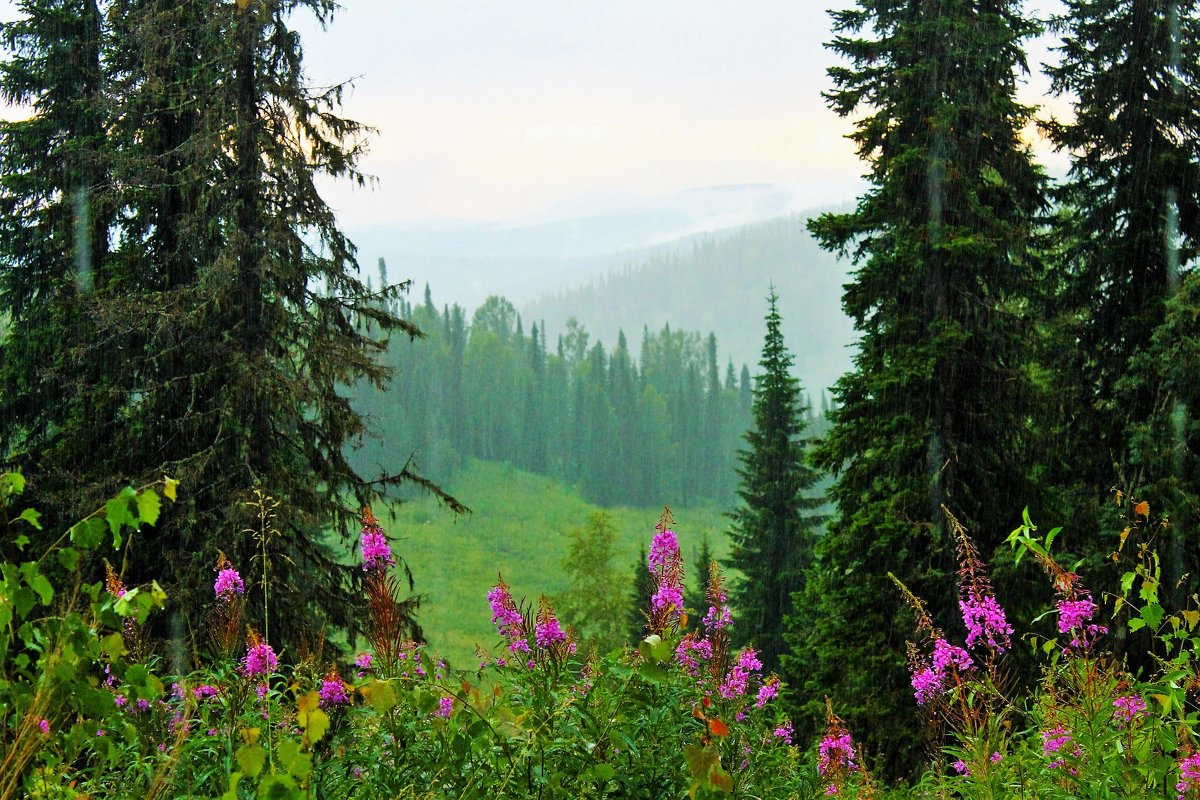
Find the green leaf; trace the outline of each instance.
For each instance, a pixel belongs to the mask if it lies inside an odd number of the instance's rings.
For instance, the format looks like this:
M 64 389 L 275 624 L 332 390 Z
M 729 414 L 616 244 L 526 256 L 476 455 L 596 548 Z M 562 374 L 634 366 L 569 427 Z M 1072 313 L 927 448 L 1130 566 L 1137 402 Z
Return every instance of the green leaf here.
M 53 597 L 53 588 L 48 579 L 39 573 L 27 579 L 29 585 L 38 595 L 41 601 L 42 605 L 49 605 Z
M 18 472 L 7 472 L 0 475 L 0 497 L 19 495 L 24 492 L 26 483 L 22 474 Z
M 397 697 L 389 682 L 384 680 L 376 680 L 364 687 L 362 691 L 372 709 L 380 714 L 385 714 L 397 705 Z
M 662 641 L 661 637 L 655 634 L 651 634 L 643 639 L 638 645 L 639 653 L 645 661 L 651 664 L 659 663 L 655 657 L 655 649 Z
M 70 529 L 70 537 L 72 542 L 80 548 L 88 550 L 96 548 L 103 539 L 107 525 L 103 520 L 94 517 L 78 523 Z
M 1163 608 L 1159 605 L 1155 604 L 1151 604 L 1142 608 L 1140 612 L 1140 616 L 1145 622 L 1151 630 L 1157 630 L 1162 620 L 1164 612 Z
M 615 777 L 616 771 L 610 764 L 604 763 L 600 763 L 595 766 L 594 773 L 597 779 L 604 782 L 611 780 Z
M 112 633 L 102 638 L 100 643 L 101 651 L 111 659 L 114 659 L 124 655 L 126 651 L 123 639 L 120 633 Z
M 258 788 L 258 797 L 267 800 L 297 800 L 302 796 L 293 778 L 286 774 L 272 774 L 261 781 Z
M 138 494 L 136 500 L 139 521 L 151 525 L 155 524 L 160 514 L 161 506 L 161 501 L 157 493 L 151 489 L 147 489 Z
M 241 772 L 232 772 L 229 777 L 229 788 L 226 793 L 221 796 L 219 800 L 239 800 L 239 795 L 237 790 L 238 784 L 243 776 Z
M 1142 618 L 1131 618 L 1128 623 L 1130 632 L 1139 630 L 1147 624 Z
M 136 501 L 135 491 L 130 487 L 125 487 L 119 494 L 108 501 L 105 505 L 105 516 L 108 526 L 116 541 L 122 527 L 126 526 L 136 528 L 137 521 L 131 510 L 131 503 Z
M 236 760 L 243 773 L 252 777 L 258 776 L 261 772 L 266 761 L 267 753 L 261 745 L 254 744 L 250 745 L 244 745 L 238 749 L 235 755 Z
M 16 519 L 23 520 L 37 530 L 42 530 L 42 526 L 40 522 L 40 512 L 30 508 L 25 508 Z
M 72 572 L 76 569 L 80 558 L 79 552 L 73 548 L 69 547 L 64 547 L 57 552 L 56 556 L 59 563 L 65 570 Z

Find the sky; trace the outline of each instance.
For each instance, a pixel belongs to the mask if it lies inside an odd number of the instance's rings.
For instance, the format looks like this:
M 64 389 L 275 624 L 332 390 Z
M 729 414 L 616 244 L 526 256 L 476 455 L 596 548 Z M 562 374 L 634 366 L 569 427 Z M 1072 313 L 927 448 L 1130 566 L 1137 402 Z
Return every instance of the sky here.
M 831 36 L 827 6 L 847 7 L 849 0 L 741 0 L 520 0 L 346 0 L 325 31 L 303 12 L 294 19 L 305 38 L 307 71 L 314 84 L 354 81 L 345 97 L 344 114 L 376 128 L 361 168 L 378 180 L 370 191 L 327 182 L 321 187 L 345 226 L 363 228 L 457 220 L 532 221 L 560 219 L 654 206 L 662 197 L 700 187 L 766 183 L 788 191 L 797 210 L 848 200 L 862 189 L 862 166 L 845 137 L 852 125 L 826 109 L 819 93 L 831 87 L 825 71 L 837 58 L 822 46 Z M 1038 100 L 1045 82 L 1036 76 L 1026 98 Z M 15 2 L 0 0 L 0 19 L 13 17 Z M 1029 6 L 1042 12 L 1057 5 L 1057 0 L 1034 0 Z

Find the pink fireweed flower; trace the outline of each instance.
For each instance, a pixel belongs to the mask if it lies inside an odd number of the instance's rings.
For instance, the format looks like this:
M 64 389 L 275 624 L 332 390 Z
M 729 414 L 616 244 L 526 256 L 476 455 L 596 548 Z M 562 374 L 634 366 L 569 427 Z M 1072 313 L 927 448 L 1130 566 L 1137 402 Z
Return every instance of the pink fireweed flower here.
M 376 526 L 362 529 L 360 545 L 364 571 L 379 570 L 385 569 L 389 566 L 394 566 L 396 562 L 387 539 L 381 528 Z
M 1096 624 L 1088 624 L 1098 610 L 1090 594 L 1084 594 L 1074 599 L 1062 599 L 1056 603 L 1059 614 L 1058 627 L 1059 632 L 1074 634 L 1068 646 L 1087 650 L 1093 644 L 1096 637 L 1109 632 L 1106 627 Z
M 1044 755 L 1051 755 L 1055 754 L 1064 746 L 1071 741 L 1072 737 L 1065 727 L 1060 725 L 1048 731 L 1042 731 Z
M 943 676 L 930 668 L 923 668 L 913 674 L 911 681 L 916 699 L 919 705 L 925 705 L 936 697 L 943 690 Z
M 783 739 L 788 745 L 792 744 L 793 728 L 791 722 L 789 721 L 775 728 L 772 732 L 772 736 L 776 738 Z
M 242 674 L 247 677 L 266 676 L 275 670 L 277 663 L 277 658 L 271 646 L 262 640 L 256 632 L 251 631 L 248 641 L 248 650 L 246 655 L 242 660 Z
M 202 701 L 219 695 L 219 691 L 215 686 L 204 684 L 192 689 L 193 698 L 198 701 Z
M 708 662 L 713 656 L 712 642 L 705 638 L 700 638 L 693 632 L 682 639 L 676 647 L 676 660 L 694 677 L 698 676 L 700 671 L 700 664 L 697 659 L 698 656 Z
M 960 759 L 951 764 L 958 774 L 970 776 L 970 771 L 968 765 Z
M 937 638 L 934 642 L 934 649 L 932 659 L 934 671 L 944 674 L 952 667 L 960 672 L 969 670 L 973 667 L 973 663 L 968 653 L 962 648 L 951 645 L 943 639 Z
M 823 778 L 839 772 L 854 772 L 858 767 L 855 761 L 855 755 L 850 734 L 845 730 L 831 732 L 826 734 L 819 745 L 818 773 Z
M 492 621 L 497 627 L 500 634 L 506 638 L 513 638 L 521 634 L 523 626 L 523 619 L 510 593 L 509 588 L 502 578 L 498 578 L 498 582 L 489 592 L 487 596 L 492 610 Z
M 973 593 L 959 603 L 968 634 L 965 645 L 969 648 L 981 640 L 1000 654 L 1004 652 L 1011 646 L 1010 635 L 1015 631 L 1007 621 L 1004 610 L 993 596 L 983 596 Z
M 355 663 L 358 668 L 363 670 L 370 669 L 373 661 L 373 657 L 370 653 L 364 652 L 356 655 Z
M 649 571 L 657 580 L 657 589 L 651 600 L 652 609 L 658 611 L 669 607 L 677 614 L 683 609 L 683 574 L 682 559 L 675 533 L 670 530 L 662 530 L 653 537 L 651 549 L 648 559 Z
M 1180 763 L 1180 779 L 1176 786 L 1178 800 L 1184 800 L 1189 791 L 1200 786 L 1200 753 L 1194 753 L 1184 758 Z
M 780 683 L 778 676 L 772 675 L 760 688 L 757 695 L 755 703 L 755 708 L 762 708 L 768 702 L 777 696 Z
M 349 703 L 349 697 L 344 683 L 336 672 L 336 668 L 331 668 L 330 672 L 324 677 L 318 691 L 320 707 L 325 708 Z
M 535 629 L 535 640 L 538 648 L 549 649 L 554 645 L 566 641 L 567 635 L 561 628 L 558 619 L 551 614 L 544 619 L 539 620 Z
M 39 730 L 43 736 L 49 736 L 50 732 L 50 728 L 49 723 L 47 719 L 44 718 L 39 721 L 38 726 Z
M 449 718 L 452 714 L 454 702 L 454 698 L 450 696 L 445 696 L 439 699 L 439 707 L 434 716 L 445 718 Z
M 729 699 L 744 695 L 750 678 L 754 672 L 761 670 L 762 665 L 752 646 L 748 646 L 739 653 L 738 662 L 730 669 L 728 674 L 718 690 L 722 697 Z
M 1126 726 L 1146 711 L 1147 705 L 1144 699 L 1139 695 L 1128 695 L 1115 698 L 1113 702 L 1114 709 L 1113 716 L 1122 726 Z
M 991 763 L 999 763 L 1003 757 L 1000 751 L 994 751 L 990 757 Z
M 214 592 L 218 600 L 227 603 L 232 601 L 234 597 L 243 595 L 245 588 L 243 580 L 235 569 L 231 565 L 219 570 L 214 586 Z

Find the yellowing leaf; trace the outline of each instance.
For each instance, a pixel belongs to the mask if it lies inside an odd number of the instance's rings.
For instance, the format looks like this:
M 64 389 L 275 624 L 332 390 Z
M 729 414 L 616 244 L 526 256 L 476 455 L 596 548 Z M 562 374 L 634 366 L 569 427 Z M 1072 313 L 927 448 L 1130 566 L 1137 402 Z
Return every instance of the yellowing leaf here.
M 305 739 L 309 745 L 315 744 L 324 736 L 329 727 L 329 718 L 325 712 L 319 708 L 310 712 L 307 716 L 307 723 L 305 727 L 306 733 Z
M 1135 513 L 1144 517 L 1148 517 L 1150 512 L 1150 507 L 1148 501 L 1143 500 L 1135 505 L 1134 511 Z
M 722 721 L 716 718 L 709 720 L 709 729 L 712 734 L 719 737 L 727 736 L 730 732 L 729 727 Z
M 164 475 L 163 482 L 163 495 L 172 501 L 176 501 L 177 493 L 176 491 L 179 481 Z
M 1200 622 L 1200 611 L 1194 610 L 1186 610 L 1181 612 L 1181 615 L 1188 626 L 1189 630 L 1194 629 Z
M 1118 551 L 1122 550 L 1124 546 L 1131 531 L 1131 527 L 1126 527 L 1120 534 Z

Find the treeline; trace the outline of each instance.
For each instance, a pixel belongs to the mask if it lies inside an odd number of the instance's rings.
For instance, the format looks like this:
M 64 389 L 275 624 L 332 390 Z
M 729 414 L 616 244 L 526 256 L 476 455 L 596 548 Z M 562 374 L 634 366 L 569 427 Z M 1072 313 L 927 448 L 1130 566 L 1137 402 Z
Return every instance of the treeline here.
M 422 303 L 400 298 L 392 310 L 427 333 L 420 339 L 394 338 L 384 360 L 400 377 L 388 390 L 377 390 L 364 382 L 355 389 L 354 402 L 380 435 L 351 455 L 363 475 L 394 470 L 411 458 L 428 474 L 446 482 L 463 455 L 501 461 L 578 486 L 588 499 L 603 505 L 689 504 L 706 499 L 728 505 L 736 489 L 735 455 L 749 426 L 754 375 L 747 365 L 721 364 L 716 336 L 665 327 L 655 332 L 644 326 L 636 355 L 622 331 L 609 349 L 572 318 L 562 333 L 552 334 L 535 321 L 526 334 L 523 319 L 508 300 L 493 295 L 469 317 L 460 305 L 437 307 L 427 286 Z M 822 419 L 807 411 L 812 431 L 820 431 Z M 386 266 L 381 262 L 381 280 L 386 282 Z

